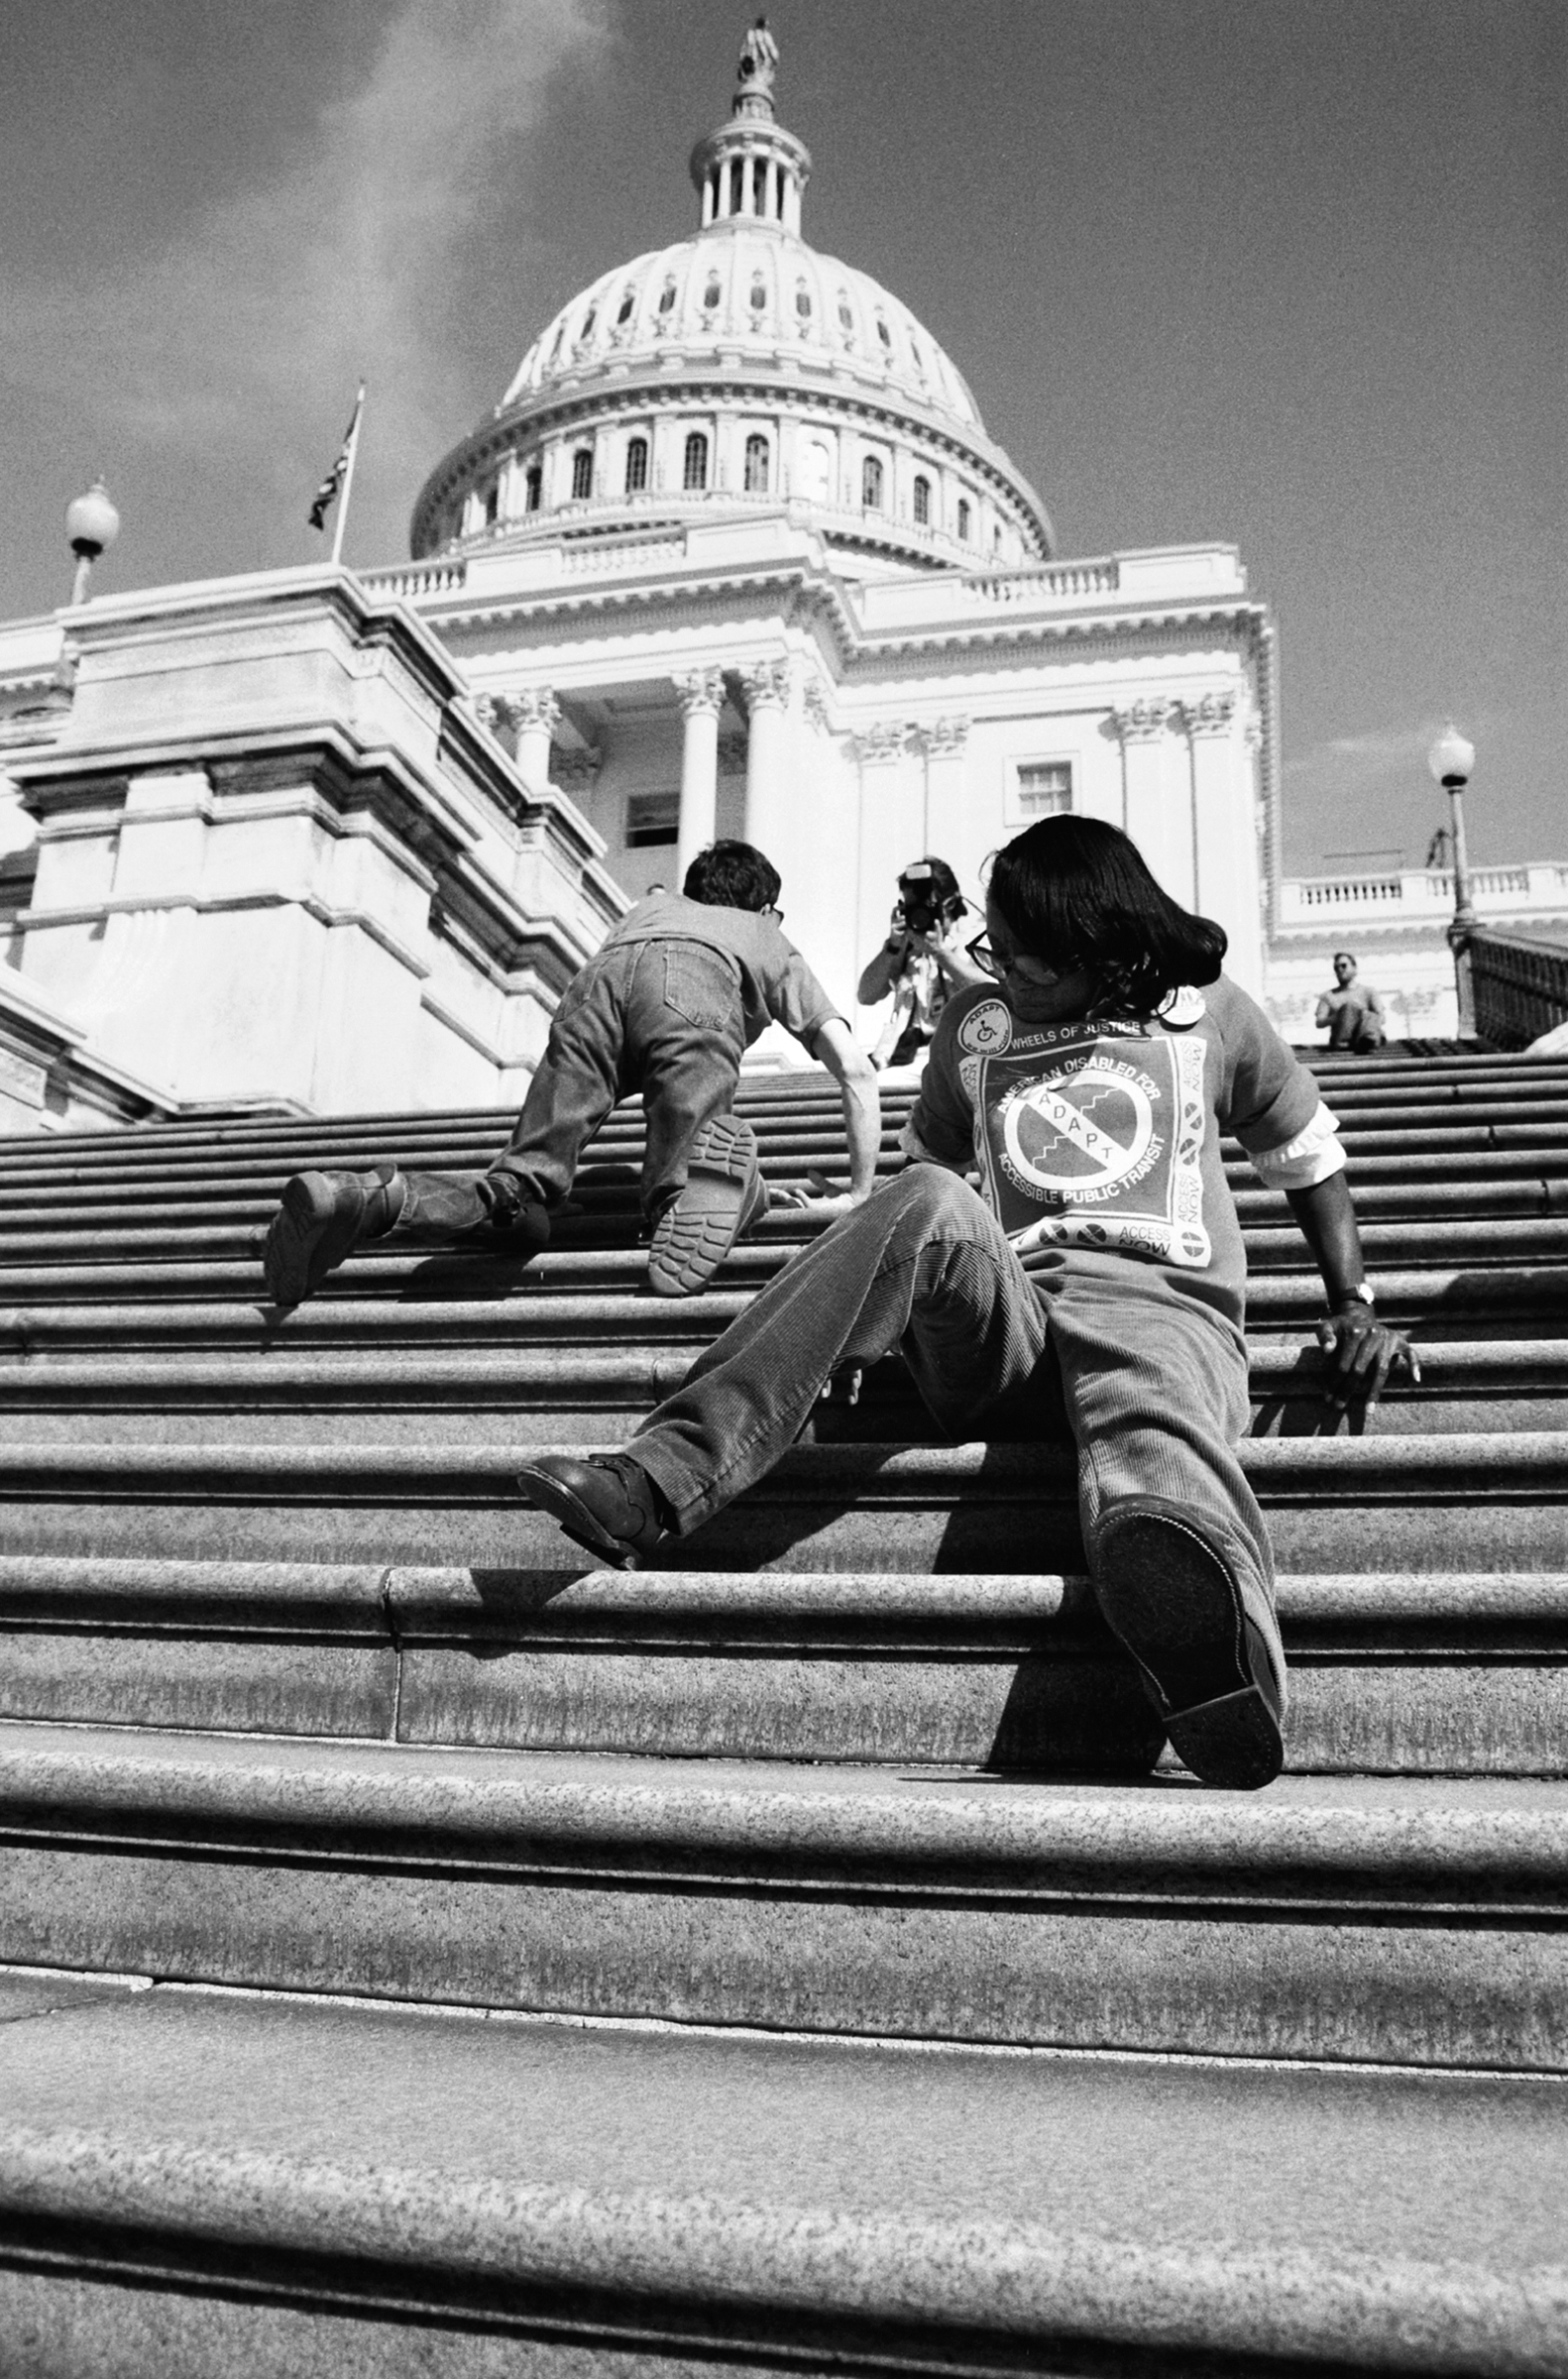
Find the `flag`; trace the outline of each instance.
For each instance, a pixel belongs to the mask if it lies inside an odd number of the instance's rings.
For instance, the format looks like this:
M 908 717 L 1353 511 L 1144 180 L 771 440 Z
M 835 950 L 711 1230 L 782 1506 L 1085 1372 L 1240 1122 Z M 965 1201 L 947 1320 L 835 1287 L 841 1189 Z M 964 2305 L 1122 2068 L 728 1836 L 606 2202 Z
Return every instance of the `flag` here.
M 338 496 L 352 463 L 366 390 L 361 384 L 353 414 L 339 452 L 330 470 L 316 491 L 308 515 L 309 525 L 320 531 L 325 532 L 327 512 Z

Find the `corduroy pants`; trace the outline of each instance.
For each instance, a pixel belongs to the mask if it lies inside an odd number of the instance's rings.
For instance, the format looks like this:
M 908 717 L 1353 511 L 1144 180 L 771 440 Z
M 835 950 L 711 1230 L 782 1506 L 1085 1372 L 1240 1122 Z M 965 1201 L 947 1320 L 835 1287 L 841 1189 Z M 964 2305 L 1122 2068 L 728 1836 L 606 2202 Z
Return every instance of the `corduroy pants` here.
M 1092 1573 L 1102 1529 L 1128 1508 L 1174 1511 L 1199 1531 L 1239 1579 L 1250 1579 L 1273 1601 L 1273 1569 L 1263 1518 L 1236 1456 L 1248 1410 L 1245 1344 L 1229 1324 L 1132 1260 L 1115 1279 L 1078 1271 L 1028 1276 L 988 1208 L 962 1181 L 936 1166 L 915 1165 L 833 1225 L 806 1255 L 788 1266 L 695 1364 L 680 1389 L 659 1407 L 625 1448 L 659 1484 L 685 1536 L 764 1474 L 797 1437 L 833 1371 L 901 1349 L 932 1415 L 952 1436 L 983 1435 L 985 1418 L 1002 1398 L 1028 1393 L 1039 1400 L 1043 1427 L 1064 1416 L 1078 1450 L 1081 1529 Z

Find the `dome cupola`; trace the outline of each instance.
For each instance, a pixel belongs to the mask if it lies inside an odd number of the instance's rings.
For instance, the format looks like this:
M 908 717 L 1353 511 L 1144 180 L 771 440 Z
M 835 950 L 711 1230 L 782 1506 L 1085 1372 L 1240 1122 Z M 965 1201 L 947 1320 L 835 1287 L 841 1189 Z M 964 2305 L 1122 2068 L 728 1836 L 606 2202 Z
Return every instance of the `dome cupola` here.
M 1051 556 L 1054 532 L 1037 495 L 986 433 L 973 397 L 955 366 L 910 311 L 868 276 L 807 246 L 799 232 L 811 155 L 774 117 L 778 49 L 762 18 L 745 36 L 730 119 L 694 148 L 690 166 L 701 208 L 697 233 L 605 275 L 558 313 L 531 344 L 494 413 L 441 461 L 418 496 L 410 533 L 414 557 L 669 527 L 696 519 L 779 513 L 822 534 L 845 569 L 864 575 L 900 568 L 1023 566 Z

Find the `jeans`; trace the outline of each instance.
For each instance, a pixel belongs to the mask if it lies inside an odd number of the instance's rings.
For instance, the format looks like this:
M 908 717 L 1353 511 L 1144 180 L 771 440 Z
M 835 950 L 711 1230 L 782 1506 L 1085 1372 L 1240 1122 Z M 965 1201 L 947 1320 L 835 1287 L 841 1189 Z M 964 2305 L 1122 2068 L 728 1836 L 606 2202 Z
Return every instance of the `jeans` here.
M 689 1150 L 703 1124 L 731 1108 L 745 1042 L 737 971 L 725 955 L 700 943 L 670 940 L 610 946 L 584 966 L 563 995 L 509 1145 L 487 1173 L 406 1173 L 396 1236 L 437 1237 L 504 1225 L 505 1207 L 495 1187 L 508 1176 L 524 1196 L 552 1208 L 572 1185 L 581 1151 L 620 1097 L 642 1090 L 646 1138 L 641 1181 L 641 1209 L 650 1227 L 686 1185 Z
M 1138 1509 L 1179 1517 L 1211 1545 L 1235 1578 L 1251 1581 L 1272 1603 L 1273 1571 L 1265 1524 L 1234 1450 L 1248 1416 L 1246 1350 L 1239 1333 L 1208 1309 L 1130 1261 L 1121 1279 L 1064 1270 L 1028 1276 L 982 1199 L 952 1174 L 917 1164 L 835 1224 L 804 1257 L 789 1265 L 695 1364 L 680 1389 L 657 1409 L 624 1449 L 655 1479 L 685 1536 L 764 1474 L 797 1437 L 833 1370 L 901 1349 L 929 1410 L 950 1434 L 977 1434 L 1000 1400 L 1026 1394 L 1036 1402 L 1043 1431 L 1064 1419 L 1078 1450 L 1081 1530 L 1092 1575 L 1101 1534 L 1113 1517 Z

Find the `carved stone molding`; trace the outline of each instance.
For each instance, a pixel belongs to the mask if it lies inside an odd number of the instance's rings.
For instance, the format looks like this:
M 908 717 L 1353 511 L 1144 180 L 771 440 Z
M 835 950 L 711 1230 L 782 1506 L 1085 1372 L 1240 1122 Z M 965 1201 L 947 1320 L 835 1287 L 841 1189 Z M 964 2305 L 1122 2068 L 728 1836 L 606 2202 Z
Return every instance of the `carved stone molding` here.
M 1182 706 L 1188 734 L 1193 736 L 1221 736 L 1229 734 L 1237 713 L 1237 696 L 1233 689 L 1209 693 Z
M 676 677 L 675 684 L 683 715 L 687 717 L 707 713 L 717 717 L 723 706 L 725 695 L 723 672 L 717 666 L 701 669 Z
M 749 709 L 769 708 L 784 709 L 788 707 L 793 681 L 793 670 L 788 660 L 756 664 L 739 672 Z
M 829 734 L 833 732 L 829 714 L 826 694 L 820 683 L 814 677 L 806 683 L 803 694 L 803 709 L 809 723 L 818 733 Z
M 505 693 L 482 695 L 476 699 L 476 710 L 493 733 L 499 726 L 517 732 L 542 729 L 552 732 L 559 723 L 561 712 L 552 690 L 545 687 L 522 689 Z
M 914 741 L 932 758 L 955 757 L 965 750 L 971 722 L 966 716 L 956 715 L 923 723 L 914 732 Z
M 1124 742 L 1142 742 L 1159 740 L 1181 724 L 1181 706 L 1171 698 L 1141 698 L 1112 711 L 1111 716 L 1115 731 Z
M 857 732 L 851 739 L 855 756 L 862 762 L 888 762 L 898 759 L 907 747 L 914 730 L 911 722 L 900 721 L 878 723 Z

